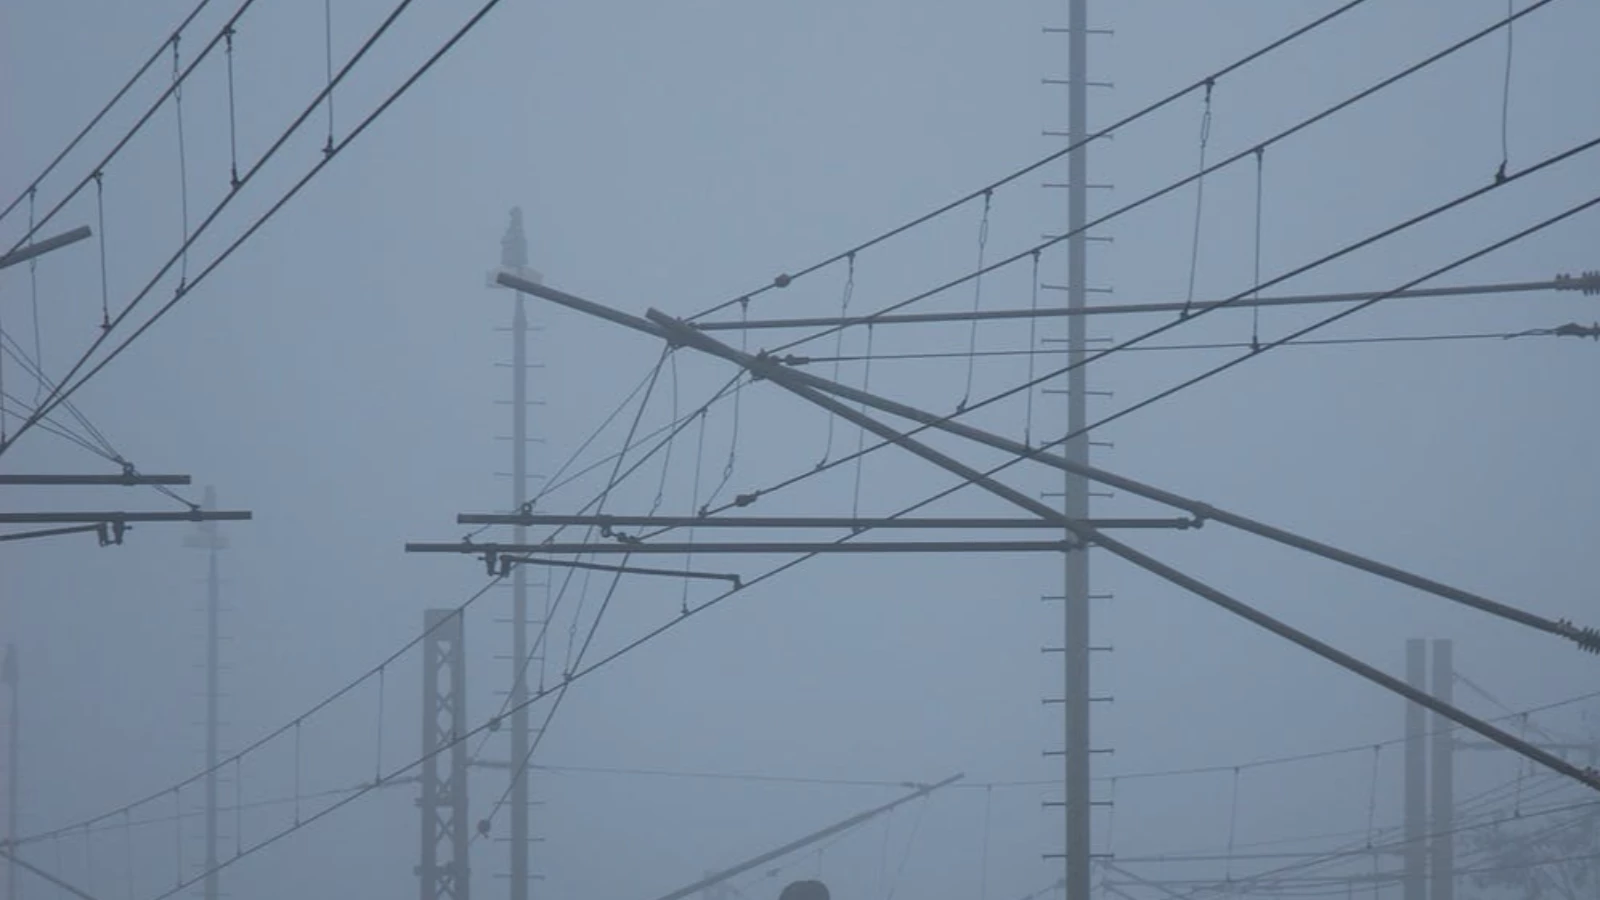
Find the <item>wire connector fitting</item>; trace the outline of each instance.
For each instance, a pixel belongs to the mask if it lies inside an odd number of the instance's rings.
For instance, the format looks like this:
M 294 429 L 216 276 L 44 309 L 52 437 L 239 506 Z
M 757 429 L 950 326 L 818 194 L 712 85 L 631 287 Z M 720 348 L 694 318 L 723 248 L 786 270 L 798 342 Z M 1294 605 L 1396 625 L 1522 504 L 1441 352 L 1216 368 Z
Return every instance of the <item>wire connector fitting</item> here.
M 1581 648 L 1589 653 L 1600 654 L 1600 629 L 1592 627 L 1579 627 L 1570 621 L 1565 619 L 1557 621 L 1567 632 L 1567 636 Z
M 1554 279 L 1557 284 L 1555 290 L 1580 291 L 1586 296 L 1600 296 L 1600 270 L 1586 270 L 1580 275 L 1575 276 L 1567 273 L 1558 274 Z

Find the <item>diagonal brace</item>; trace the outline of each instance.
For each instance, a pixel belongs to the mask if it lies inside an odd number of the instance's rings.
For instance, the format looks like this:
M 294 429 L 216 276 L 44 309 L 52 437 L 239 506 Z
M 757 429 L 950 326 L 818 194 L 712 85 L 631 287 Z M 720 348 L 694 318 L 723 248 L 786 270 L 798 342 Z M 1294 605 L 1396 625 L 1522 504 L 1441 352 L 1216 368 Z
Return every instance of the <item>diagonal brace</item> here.
M 1362 677 L 1555 771 L 1600 791 L 1600 774 L 1588 771 L 1438 699 L 1215 588 L 1113 538 L 1084 523 L 1069 518 L 1024 495 L 1008 496 L 1016 492 L 953 460 L 949 466 L 939 461 L 947 458 L 922 443 L 800 383 L 795 374 L 767 358 L 743 354 L 654 309 L 649 319 L 663 330 L 669 340 L 733 360 L 758 375 L 853 422 L 983 488 L 1058 522 L 1084 546 L 1095 544 L 1130 563 L 1199 596 Z
M 1046 451 L 1060 441 L 1035 447 L 927 411 L 828 380 L 808 372 L 788 370 L 800 383 L 924 425 L 963 437 L 1129 493 L 1186 511 L 1202 520 L 1211 519 L 1258 536 L 1487 613 L 1570 640 L 1589 653 L 1600 653 L 1600 629 L 1578 626 L 1567 620 L 1553 620 L 1437 581 L 1185 496 Z M 556 303 L 665 339 L 662 327 L 653 322 L 502 272 L 498 281 Z M 755 358 L 718 342 L 714 348 L 700 345 L 704 351 L 742 365 L 741 358 Z

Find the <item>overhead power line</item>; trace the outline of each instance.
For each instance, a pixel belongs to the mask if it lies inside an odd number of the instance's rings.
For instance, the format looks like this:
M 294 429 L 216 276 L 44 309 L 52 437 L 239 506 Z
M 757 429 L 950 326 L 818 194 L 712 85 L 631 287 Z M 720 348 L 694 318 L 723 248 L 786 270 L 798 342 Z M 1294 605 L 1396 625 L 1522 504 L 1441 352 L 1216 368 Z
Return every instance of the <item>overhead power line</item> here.
M 691 322 L 750 300 L 771 290 L 788 287 L 795 280 L 837 263 L 850 259 L 859 253 L 975 200 L 991 195 L 996 190 L 1117 131 L 1207 86 L 1310 33 L 1363 4 L 1365 0 L 1350 1 L 1225 66 L 1104 128 L 1045 156 L 1003 177 L 929 212 L 894 227 L 848 249 L 789 274 L 780 274 L 770 283 L 688 317 Z
M 1281 130 L 1250 148 L 1234 154 L 1193 174 L 1174 181 L 1077 228 L 1049 238 L 1039 244 L 953 279 L 882 309 L 866 317 L 868 325 L 878 316 L 886 315 L 998 270 L 1031 258 L 1035 254 L 1144 206 L 1211 173 L 1253 156 L 1256 150 L 1272 146 L 1416 74 L 1506 27 L 1514 20 L 1543 8 L 1555 0 L 1538 0 L 1506 19 L 1501 19 L 1398 71 L 1296 123 Z M 771 353 L 779 353 L 832 334 L 842 326 L 833 326 L 773 348 Z M 1192 315 L 1175 319 L 1180 323 L 1243 300 L 1251 291 Z M 1478 194 L 1516 179 L 1514 174 L 1493 181 L 1486 189 L 1458 200 L 1464 203 Z M 1290 276 L 1286 275 L 1255 286 L 1255 290 L 1277 284 Z M 1560 161 L 1565 155 L 1546 159 L 1545 165 Z M 1520 176 L 1540 167 L 1535 166 L 1519 171 Z M 1170 325 L 1145 336 L 1166 330 Z M 1090 363 L 1102 354 L 1084 361 Z
M 1103 304 L 1081 308 L 1053 307 L 835 317 L 734 320 L 693 323 L 701 332 L 870 325 L 920 324 L 1109 315 L 1184 312 L 1226 306 L 1231 308 L 1278 307 L 1360 302 L 1369 299 L 1377 292 L 1345 292 L 1271 297 L 1250 296 L 1237 300 L 1205 301 L 1189 304 L 1179 301 L 1119 304 Z M 1544 281 L 1424 288 L 1390 293 L 1390 299 L 1429 299 L 1553 291 L 1600 292 L 1600 272 L 1587 272 L 1577 276 L 1563 275 Z
M 88 122 L 23 190 L 0 213 L 0 222 L 13 211 L 26 199 L 35 194 L 39 186 L 71 152 L 99 123 L 110 111 L 168 50 L 174 38 L 170 35 L 161 42 L 127 80 Z M 172 36 L 181 35 L 210 2 L 210 0 L 200 0 L 172 32 Z
M 242 0 L 240 5 L 221 28 L 209 39 L 201 50 L 170 82 L 158 97 L 100 160 L 71 190 L 36 222 L 26 232 L 8 251 L 14 251 L 32 239 L 34 235 L 90 184 L 97 181 L 109 163 L 118 156 L 132 139 L 167 101 L 178 93 L 191 75 L 199 66 L 225 39 L 256 0 Z M 170 51 L 182 32 L 175 32 L 154 53 L 159 57 Z
M 808 392 L 817 389 L 921 423 L 906 435 L 879 433 L 885 442 L 872 448 L 901 443 L 929 428 L 941 429 L 1015 454 L 1009 461 L 980 475 L 986 478 L 1025 459 L 1082 472 L 1085 476 L 1191 512 L 1203 518 L 1214 518 L 1259 535 L 1570 640 L 1592 652 L 1600 652 L 1600 632 L 1548 619 L 1316 542 L 1238 515 L 1215 510 L 1204 504 L 1086 466 L 1079 466 L 1046 451 L 1078 435 L 1072 434 L 1034 448 L 953 421 L 956 417 L 1024 388 L 1014 388 L 942 417 L 776 364 L 770 356 L 755 357 L 736 351 L 685 324 L 652 310 L 648 321 L 507 273 L 500 273 L 500 283 L 665 340 L 684 343 L 733 362 L 794 391 L 793 381 L 804 385 L 800 395 L 817 402 Z M 1471 192 L 1301 267 L 1302 272 L 1436 215 L 1486 191 L 1498 188 L 1543 167 L 1599 144 L 1597 138 L 1500 181 Z M 1600 202 L 1598 196 L 1467 255 L 1397 288 L 1407 289 L 1569 218 Z M 1385 299 L 1382 293 L 1358 306 L 1337 314 L 1156 396 L 1167 397 L 1217 373 Z M 845 418 L 872 429 L 859 415 L 833 403 L 825 407 Z M 1148 399 L 1118 415 L 1149 405 Z

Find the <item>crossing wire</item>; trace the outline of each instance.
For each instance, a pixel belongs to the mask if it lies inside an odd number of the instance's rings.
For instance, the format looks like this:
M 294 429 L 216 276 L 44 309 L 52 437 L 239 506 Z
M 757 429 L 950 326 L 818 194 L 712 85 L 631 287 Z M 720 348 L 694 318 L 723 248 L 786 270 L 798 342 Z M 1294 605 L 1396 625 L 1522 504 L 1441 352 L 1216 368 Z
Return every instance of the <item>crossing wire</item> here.
M 1350 0 L 1345 3 L 1242 57 L 1203 78 L 1177 90 L 1104 128 L 1045 156 L 991 183 L 864 241 L 849 249 L 807 266 L 791 274 L 780 275 L 770 283 L 704 310 L 690 317 L 691 322 L 729 308 L 736 304 L 747 306 L 750 300 L 771 290 L 785 288 L 796 279 L 804 277 L 924 224 L 1052 163 L 1095 141 L 1104 139 L 1118 130 L 1141 119 L 1295 41 L 1367 2 L 1367 0 Z
M 698 612 L 707 608 L 711 605 L 732 594 L 752 586 L 767 578 L 772 577 L 803 560 L 810 557 L 808 556 L 798 558 L 774 569 L 755 580 L 747 583 L 739 587 L 732 589 L 719 597 L 691 609 L 690 612 L 682 616 L 678 619 L 648 633 L 644 636 L 628 644 L 598 661 L 586 667 L 578 669 L 568 675 L 567 679 L 563 683 L 563 688 L 577 678 L 583 677 L 591 673 L 608 664 L 634 648 L 640 645 L 640 643 L 651 639 L 656 635 L 663 633 L 664 629 L 670 628 Z M 295 827 L 302 827 L 326 814 L 349 800 L 346 800 L 316 814 L 300 826 Z M 253 846 L 248 852 L 252 852 L 265 846 L 269 843 L 276 841 L 283 834 L 281 833 L 266 841 Z M 481 18 L 482 12 L 480 12 L 479 17 L 475 17 L 469 24 L 469 26 Z M 491 0 L 489 6 L 493 6 L 496 0 Z M 1596 198 L 1590 205 L 1594 202 L 1600 202 L 1600 198 Z M 547 690 L 546 692 L 541 692 L 541 696 L 549 694 Z M 463 32 L 458 32 L 457 39 Z M 847 541 L 848 537 L 841 539 Z M 1544 0 L 1544 2 L 1549 2 L 1549 0 Z M 488 11 L 486 6 L 484 11 Z M 433 58 L 438 59 L 437 55 Z M 1544 226 L 1535 226 L 1539 228 Z M 1531 233 L 1531 230 L 1525 233 Z M 351 137 L 355 137 L 353 133 Z
M 164 55 L 170 38 L 162 40 L 146 60 L 122 86 L 57 154 L 17 197 L 0 212 L 0 221 L 13 212 L 25 197 L 32 204 L 34 195 L 40 185 L 56 168 L 121 100 L 127 93 Z M 200 0 L 174 30 L 172 34 L 181 34 L 212 0 Z M 37 226 L 33 221 L 30 210 L 29 234 L 24 240 L 30 240 Z
M 209 774 L 221 772 L 225 767 L 236 766 L 242 759 L 295 729 L 298 723 L 316 715 L 359 687 L 421 643 L 449 617 L 443 617 L 439 622 L 423 630 L 377 664 L 325 696 L 292 720 L 274 729 L 228 757 L 177 782 L 110 810 L 57 828 L 8 841 L 0 841 L 0 846 L 20 846 L 69 835 L 86 825 L 96 825 L 133 810 L 149 805 L 199 782 Z M 461 615 L 502 581 L 504 577 L 494 577 L 454 608 L 455 614 Z
M 185 280 L 163 306 L 75 382 L 73 380 L 107 341 L 112 331 L 128 318 L 160 280 L 186 255 L 192 243 L 204 234 L 241 191 L 235 190 L 225 195 L 143 287 L 113 319 L 106 323 L 97 337 L 80 356 L 42 407 L 46 410 L 78 390 L 184 298 L 252 236 L 330 162 L 337 153 L 379 117 L 443 55 L 443 49 L 428 60 L 381 103 L 359 126 L 330 152 L 325 152 L 317 163 L 190 281 Z M 414 0 L 400 0 L 340 70 L 332 82 L 305 107 L 241 179 L 241 186 L 251 181 L 300 128 L 334 86 L 341 82 L 364 58 Z M 113 148 L 96 172 L 118 152 L 166 98 L 179 88 L 225 35 L 219 31 L 127 135 Z M 231 28 L 254 0 L 245 0 L 224 28 Z M 28 427 L 27 421 L 10 440 L 0 442 L 2 455 Z M 77 189 L 46 217 L 46 221 L 74 195 Z M 458 32 L 445 49 L 451 47 L 466 32 Z M 491 6 L 501 0 L 490 0 Z
M 945 422 L 1050 381 L 1213 312 L 1231 306 L 1253 292 L 1300 275 L 1429 220 L 1484 195 L 1581 154 L 1600 144 L 1598 137 L 1558 153 L 1506 177 L 1470 191 L 1284 273 L 1183 318 L 1173 319 L 1132 338 L 991 396 L 971 406 L 939 419 Z M 1303 336 L 1459 266 L 1550 225 L 1561 218 L 1581 212 L 1588 204 L 1570 209 L 1555 220 L 1548 220 L 1504 242 L 1499 242 L 1396 289 L 1376 295 L 1361 304 L 1256 349 L 1246 355 L 1065 436 L 1039 446 L 1034 454 L 1017 457 L 983 474 L 990 475 L 1032 458 L 1036 455 L 1179 392 L 1259 354 L 1294 342 Z M 819 470 L 797 474 L 771 487 L 755 491 L 755 496 L 764 496 L 818 474 Z M 870 454 L 894 443 L 885 439 L 861 452 Z M 919 434 L 935 426 L 923 424 L 907 432 L 907 437 Z M 833 329 L 828 329 L 808 337 L 798 339 L 784 347 L 792 347 Z M 850 461 L 854 455 L 838 459 L 832 465 Z
M 1050 248 L 1135 210 L 1253 154 L 1257 148 L 1266 148 L 1283 141 L 1395 85 L 1508 26 L 1511 20 L 1499 20 L 1481 29 L 1278 132 L 1251 148 L 1236 153 L 1192 175 L 1174 181 L 1079 227 L 1049 238 L 1034 246 L 881 309 L 852 323 L 863 324 L 926 299 L 1027 258 L 1034 252 Z M 776 354 L 827 336 L 851 325 L 835 325 L 775 347 L 770 352 Z M 1163 332 L 1186 320 L 1226 307 L 1243 296 L 1239 295 L 1227 301 L 1213 305 L 1147 333 L 1145 338 Z M 1556 0 L 1539 0 L 1515 14 L 1515 18 L 1529 15 Z M 1495 181 L 1491 188 L 1541 168 L 1537 165 Z M 1278 282 L 1281 278 L 1256 286 L 1261 288 Z M 1104 354 L 1083 361 L 1086 366 Z
M 1195 205 L 1190 264 L 1185 305 L 1180 315 L 1186 318 L 1189 314 L 1193 301 L 1199 258 L 1204 190 L 1204 177 L 1206 153 L 1212 120 L 1212 97 L 1214 84 L 1208 82 L 1205 89 L 1203 102 L 1204 106 L 1200 130 L 1198 160 L 1199 177 L 1195 181 Z
M 459 43 L 498 6 L 501 0 L 486 0 L 470 18 L 419 66 L 392 91 L 347 135 L 333 147 L 333 152 L 326 152 L 320 160 L 283 194 L 240 235 L 214 258 L 195 278 L 179 291 L 135 330 L 98 362 L 63 391 L 59 391 L 46 401 L 45 412 L 60 400 L 65 399 L 76 392 L 88 381 L 103 370 L 135 341 L 199 285 L 258 231 L 310 183 L 342 150 L 358 138 L 408 91 Z M 309 116 L 325 95 L 347 75 L 366 55 L 371 48 L 387 31 L 394 22 L 411 4 L 411 0 L 401 0 L 386 18 L 339 71 L 332 83 L 324 88 L 278 138 L 245 177 L 245 181 L 249 181 L 259 169 L 278 151 Z M 77 362 L 61 384 L 66 384 L 75 374 L 85 366 L 106 335 L 102 334 Z M 208 227 L 237 192 L 227 195 L 190 237 L 190 243 Z M 123 319 L 154 285 L 154 278 L 118 316 L 118 322 Z M 10 439 L 0 443 L 0 456 L 15 443 L 20 433 L 30 427 L 25 420 L 20 429 Z M 193 71 L 198 59 L 202 59 L 219 38 L 214 38 L 195 62 L 190 62 L 186 75 Z M 233 19 L 228 22 L 230 26 L 254 0 L 245 0 Z M 173 265 L 173 258 L 169 260 L 155 276 L 158 280 Z
M 225 32 L 234 27 L 256 0 L 241 0 L 241 4 L 183 71 L 180 77 L 167 86 L 115 143 L 85 177 L 80 181 L 35 225 L 5 252 L 11 253 L 33 238 L 39 229 L 46 225 L 96 177 L 96 173 L 103 172 L 107 166 L 146 125 L 180 85 L 185 82 L 205 59 L 224 40 Z M 172 38 L 163 40 L 152 62 L 165 53 Z
M 1373 335 L 1345 338 L 1330 338 L 1292 341 L 1286 346 L 1298 348 L 1404 343 L 1425 343 L 1471 341 L 1498 341 L 1526 337 L 1551 337 L 1560 335 L 1541 333 L 1520 332 L 1466 332 L 1402 335 Z M 1258 350 L 1260 345 L 1258 341 L 1210 342 L 1132 346 L 1124 348 L 1124 352 L 1170 352 L 1175 351 Z M 965 352 L 911 352 L 898 354 L 880 354 L 874 358 L 884 362 L 907 361 L 922 361 L 966 357 Z M 1030 352 L 1024 350 L 980 351 L 979 355 L 988 357 L 1059 356 L 1069 353 L 1064 349 L 1051 350 L 1047 349 Z M 831 357 L 804 357 L 787 364 L 797 365 L 832 361 Z M 845 362 L 863 359 L 846 355 L 839 358 Z

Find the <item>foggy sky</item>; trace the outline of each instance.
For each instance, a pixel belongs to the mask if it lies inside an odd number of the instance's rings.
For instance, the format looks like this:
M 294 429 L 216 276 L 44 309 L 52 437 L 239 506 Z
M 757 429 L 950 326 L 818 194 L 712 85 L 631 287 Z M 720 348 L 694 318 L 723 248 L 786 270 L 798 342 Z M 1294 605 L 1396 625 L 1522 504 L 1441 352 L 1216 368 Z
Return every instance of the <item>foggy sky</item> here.
M 142 471 L 187 473 L 256 520 L 225 527 L 226 749 L 279 727 L 416 635 L 424 608 L 458 605 L 486 582 L 474 559 L 404 555 L 404 541 L 458 539 L 455 513 L 507 506 L 507 382 L 509 294 L 485 288 L 511 206 L 524 209 L 533 264 L 550 284 L 624 309 L 689 315 L 837 252 L 1059 148 L 1066 66 L 1063 3 L 540 3 L 508 1 L 233 258 L 75 399 Z M 572 687 L 534 761 L 542 765 L 929 781 L 963 770 L 971 784 L 896 813 L 749 887 L 767 897 L 793 873 L 821 875 L 839 896 L 1022 897 L 1059 876 L 1058 787 L 1059 708 L 1059 662 L 1055 556 L 822 558 L 737 596 Z M 1595 622 L 1589 560 L 1599 524 L 1592 344 L 1562 338 L 1278 350 L 1104 429 L 1096 463 L 1551 616 Z M 1099 552 L 1094 555 L 1094 643 L 1116 647 L 1094 661 L 1097 760 L 1096 852 L 1223 852 L 1231 825 L 1237 843 L 1367 829 L 1372 751 L 1270 768 L 1216 774 L 1145 780 L 1126 775 L 1368 745 L 1400 736 L 1400 700 Z M 19 645 L 24 689 L 22 832 L 29 833 L 117 807 L 201 767 L 204 556 L 181 546 L 186 526 L 143 526 L 113 549 L 82 536 L 0 546 L 0 636 Z M 1262 273 L 1270 277 L 1489 181 L 1500 161 L 1504 37 L 1495 37 L 1265 152 Z M 535 777 L 536 896 L 649 897 L 893 796 L 899 790 L 551 771 Z M 1197 532 L 1136 534 L 1131 542 L 1397 674 L 1406 637 L 1453 637 L 1459 669 L 1515 709 L 1559 701 L 1593 688 L 1593 662 L 1560 641 L 1211 525 Z M 14 197 L 188 10 L 168 1 L 134 4 L 17 2 L 0 13 L 0 197 Z M 1375 1 L 1215 86 L 1208 158 L 1222 159 L 1494 20 L 1504 5 L 1476 1 L 1421 7 Z M 1096 3 L 1091 54 L 1090 127 L 1102 126 L 1313 18 L 1334 4 Z M 223 873 L 234 898 L 414 891 L 417 823 L 410 787 L 370 796 Z M 659 342 L 534 302 L 534 470 L 550 475 L 657 362 Z M 1275 289 L 1273 293 L 1388 289 L 1589 196 L 1600 166 L 1590 153 Z M 1561 1 L 1517 23 L 1509 122 L 1510 171 L 1595 136 L 1594 8 Z M 321 3 L 253 8 L 235 39 L 239 157 L 253 162 L 325 79 Z M 176 125 L 169 109 L 105 171 L 105 236 L 113 312 L 180 240 Z M 1184 298 L 1195 196 L 1185 189 L 1096 230 L 1088 282 L 1120 303 Z M 136 898 L 171 887 L 180 842 L 189 875 L 200 854 L 198 818 L 91 838 L 30 847 L 28 857 L 110 897 L 126 893 L 130 849 Z M 1387 303 L 1330 328 L 1325 336 L 1519 331 L 1594 320 L 1593 301 L 1573 293 Z M 1202 108 L 1196 94 L 1092 149 L 1092 217 L 1195 170 Z M 968 271 L 977 263 L 978 206 L 969 205 L 857 259 L 851 312 L 867 313 Z M 731 496 L 807 470 L 824 454 L 826 415 L 764 383 L 744 390 Z M 1206 180 L 1196 297 L 1219 300 L 1252 285 L 1256 169 L 1247 161 Z M 98 242 L 53 252 L 37 268 L 43 361 L 57 376 L 98 331 Z M 376 686 L 369 684 L 302 727 L 304 792 L 370 780 L 380 743 Z M 336 139 L 457 27 L 466 8 L 419 3 L 334 97 Z M 704 494 L 719 478 L 732 436 L 731 407 L 713 407 L 699 459 L 693 430 L 611 496 L 610 511 L 689 510 L 697 461 Z M 191 224 L 228 190 L 226 81 L 215 57 L 183 95 Z M 1440 278 L 1440 283 L 1522 281 L 1598 267 L 1591 213 Z M 1064 162 L 995 193 L 986 258 L 1008 256 L 1065 227 Z M 1122 353 L 1090 369 L 1096 419 L 1230 357 L 1226 351 Z M 194 273 L 318 158 L 328 126 L 321 110 L 191 255 Z M 497 590 L 468 613 L 471 721 L 491 715 L 509 682 L 508 591 Z M 625 579 L 589 652 L 596 659 L 678 614 L 681 584 Z M 885 516 L 953 482 L 909 455 L 883 450 L 864 461 L 861 513 Z M 968 370 L 949 360 L 874 363 L 872 390 L 935 410 L 954 410 Z M 386 769 L 418 753 L 416 653 L 386 673 L 381 746 Z M 751 302 L 751 316 L 837 314 L 846 273 L 836 265 Z M 845 466 L 757 503 L 759 514 L 845 513 L 855 470 Z M 6 491 L 5 508 L 178 508 L 152 491 Z M 109 471 L 103 462 L 37 430 L 6 454 L 3 471 Z M 965 325 L 877 329 L 874 353 L 965 350 Z M 689 412 L 734 373 L 725 363 L 676 353 L 677 415 Z M 292 794 L 293 746 L 281 742 L 242 773 L 245 801 Z M 33 350 L 28 273 L 0 272 L 0 325 Z M 1188 323 L 1157 343 L 1248 341 L 1252 316 L 1235 310 Z M 334 59 L 346 59 L 389 6 L 334 3 Z M 1520 768 L 1503 753 L 1462 759 L 1458 797 L 1502 784 Z M 985 309 L 1031 302 L 1025 263 L 984 279 Z M 1398 823 L 1399 753 L 1379 751 L 1376 822 Z M 1002 391 L 1027 374 L 1020 357 L 977 363 L 974 396 Z M 40 190 L 52 204 L 109 146 L 102 134 Z M 499 896 L 504 846 L 477 845 L 476 890 Z M 1016 514 L 969 487 L 928 514 Z M 541 510 L 574 511 L 603 486 L 603 472 L 541 500 Z M 1021 397 L 971 417 L 974 424 L 1022 435 Z M 1033 435 L 1063 431 L 1063 397 L 1035 395 Z M 648 430 L 674 417 L 671 369 L 664 371 L 642 423 Z M 550 631 L 549 680 L 568 658 L 572 599 Z M 980 349 L 1026 347 L 1025 323 L 981 327 Z M 697 567 L 753 576 L 781 559 L 696 557 Z M 1007 481 L 1032 493 L 1061 489 L 1057 472 L 1019 466 Z M 1122 496 L 1094 500 L 1098 515 L 1168 515 L 1154 505 Z M 293 821 L 281 805 L 245 819 L 245 844 Z M 1264 340 L 1328 312 L 1264 310 Z M 1096 319 L 1090 334 L 1126 339 L 1159 319 Z M 474 820 L 501 794 L 500 776 L 474 773 Z M 92 189 L 67 208 L 54 231 L 96 221 Z M 1585 734 L 1577 705 L 1540 720 L 1567 735 Z M 170 75 L 166 59 L 128 105 L 143 109 Z M 938 437 L 935 445 L 989 466 L 999 455 Z M 1043 255 L 1042 281 L 1065 282 L 1064 247 Z M 594 578 L 577 623 L 580 643 L 606 583 Z M 185 58 L 222 22 L 222 7 L 201 16 Z M 970 308 L 970 285 L 915 308 Z M 618 449 L 626 422 L 603 433 L 584 461 Z M 29 397 L 34 386 L 7 360 L 5 389 Z M 25 229 L 25 210 L 0 223 L 7 247 Z M 832 455 L 855 449 L 857 430 L 838 425 Z M 1485 716 L 1504 711 L 1458 692 L 1463 707 Z M 797 337 L 757 331 L 751 349 Z M 795 351 L 832 355 L 833 337 Z

